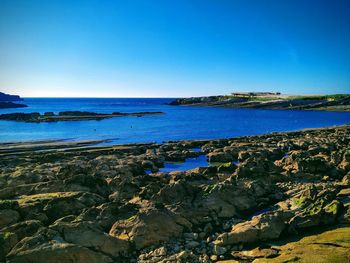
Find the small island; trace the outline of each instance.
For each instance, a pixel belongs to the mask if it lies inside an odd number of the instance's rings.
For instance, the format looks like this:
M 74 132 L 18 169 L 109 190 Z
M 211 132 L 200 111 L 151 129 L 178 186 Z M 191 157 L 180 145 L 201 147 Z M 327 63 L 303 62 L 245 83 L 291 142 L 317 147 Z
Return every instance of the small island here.
M 177 99 L 169 103 L 169 105 L 213 106 L 217 107 L 238 108 L 272 109 L 279 110 L 291 109 L 298 110 L 315 110 L 338 111 L 350 111 L 350 94 L 317 95 L 301 96 L 291 96 L 283 95 L 278 92 L 249 92 L 247 93 L 232 93 L 228 95 L 207 96 L 201 97 L 183 98 Z
M 117 117 L 132 116 L 141 117 L 147 115 L 156 115 L 163 114 L 163 112 L 142 112 L 128 113 L 114 112 L 110 114 L 100 113 L 81 111 L 66 111 L 56 114 L 52 112 L 45 112 L 43 115 L 37 112 L 29 113 L 18 113 L 0 114 L 0 120 L 4 120 L 24 122 L 47 122 L 68 121 L 94 120 L 100 120 L 108 118 Z
M 16 95 L 12 95 L 1 92 L 0 93 L 0 109 L 9 108 L 18 108 L 27 107 L 27 105 L 23 104 L 15 103 L 12 101 L 19 101 L 23 100 L 20 96 Z

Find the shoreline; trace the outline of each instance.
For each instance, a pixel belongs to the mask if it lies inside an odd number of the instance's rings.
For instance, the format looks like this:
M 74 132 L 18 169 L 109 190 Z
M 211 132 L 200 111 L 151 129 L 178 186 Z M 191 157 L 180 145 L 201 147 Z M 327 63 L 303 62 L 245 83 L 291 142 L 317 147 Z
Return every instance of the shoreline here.
M 321 127 L 312 128 L 305 128 L 288 131 L 275 131 L 271 132 L 252 135 L 246 135 L 231 137 L 206 138 L 202 139 L 190 139 L 168 140 L 160 142 L 150 141 L 123 143 L 114 143 L 106 145 L 99 145 L 99 144 L 113 141 L 118 139 L 107 138 L 105 139 L 79 139 L 75 138 L 71 139 L 70 138 L 54 139 L 45 139 L 17 141 L 8 141 L 0 142 L 0 150 L 5 146 L 10 146 L 15 145 L 16 147 L 32 145 L 33 147 L 39 144 L 44 144 L 42 145 L 51 144 L 55 144 L 60 147 L 60 142 L 62 142 L 62 145 L 68 145 L 72 146 L 72 148 L 79 144 L 83 144 L 92 145 L 88 147 L 101 147 L 124 146 L 150 145 L 155 144 L 160 145 L 168 143 L 194 142 L 204 142 L 224 140 L 232 140 L 249 137 L 256 137 L 270 135 L 279 134 L 300 133 L 298 132 L 328 129 L 341 127 L 350 126 L 350 122 L 345 124 L 337 125 L 333 125 Z
M 330 262 L 335 259 L 348 259 L 350 231 L 350 161 L 350 124 L 332 127 L 305 129 L 301 130 L 214 140 L 189 140 L 169 141 L 164 143 L 132 144 L 101 146 L 94 145 L 97 141 L 68 142 L 63 140 L 26 143 L 0 144 L 0 206 L 0 259 L 9 262 L 33 262 L 41 258 L 66 261 L 88 257 L 93 262 L 156 262 L 160 260 L 187 262 L 219 262 L 226 259 L 235 262 L 277 262 L 294 259 L 319 261 L 320 257 Z M 176 167 L 168 172 L 160 172 L 161 168 L 173 162 L 186 163 L 188 159 L 195 160 L 201 156 L 207 157 L 208 165 L 177 172 Z

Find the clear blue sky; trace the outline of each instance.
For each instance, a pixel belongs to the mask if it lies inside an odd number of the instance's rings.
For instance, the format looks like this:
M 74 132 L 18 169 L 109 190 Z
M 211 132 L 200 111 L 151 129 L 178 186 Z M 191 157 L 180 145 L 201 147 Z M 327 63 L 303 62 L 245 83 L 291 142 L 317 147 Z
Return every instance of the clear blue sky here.
M 129 1 L 71 0 L 0 0 L 0 91 L 26 96 L 117 97 L 174 97 L 225 94 L 234 91 L 279 91 L 290 94 L 350 93 L 350 0 L 211 0 L 158 0 Z

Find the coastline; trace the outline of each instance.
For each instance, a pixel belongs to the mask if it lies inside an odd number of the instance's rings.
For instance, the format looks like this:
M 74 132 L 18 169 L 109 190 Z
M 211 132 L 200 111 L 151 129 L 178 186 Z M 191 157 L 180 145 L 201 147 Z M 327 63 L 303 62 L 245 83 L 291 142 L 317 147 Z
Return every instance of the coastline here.
M 96 146 L 97 141 L 70 142 L 62 141 L 49 141 L 0 144 L 1 153 L 0 166 L 2 170 L 0 196 L 0 241 L 2 248 L 0 255 L 9 262 L 31 260 L 44 256 L 53 261 L 63 256 L 63 260 L 88 257 L 93 262 L 147 262 L 162 259 L 195 262 L 229 260 L 256 262 L 277 262 L 294 258 L 318 260 L 321 255 L 330 261 L 335 258 L 347 258 L 349 245 L 345 242 L 350 236 L 350 206 L 346 201 L 350 194 L 350 124 L 339 126 L 223 139 L 170 141 L 160 144 L 155 143 Z M 216 164 L 181 172 L 158 173 L 160 168 L 170 162 L 182 162 L 205 154 L 209 163 Z M 325 240 L 333 245 L 331 255 L 327 246 L 314 242 Z M 314 227 L 319 229 L 318 233 L 311 232 Z
M 346 94 L 339 94 L 316 96 L 301 96 L 271 95 L 262 95 L 251 93 L 235 95 L 222 95 L 198 97 L 184 98 L 177 99 L 167 104 L 175 106 L 208 106 L 213 107 L 234 108 L 257 109 L 280 110 L 306 110 L 325 111 L 346 112 L 350 112 L 350 95 Z

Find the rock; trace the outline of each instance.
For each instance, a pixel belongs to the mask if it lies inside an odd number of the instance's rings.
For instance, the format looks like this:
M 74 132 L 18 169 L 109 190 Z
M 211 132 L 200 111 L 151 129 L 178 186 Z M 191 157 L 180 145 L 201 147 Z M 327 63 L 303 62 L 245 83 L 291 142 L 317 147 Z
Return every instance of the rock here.
M 339 223 L 344 224 L 350 224 L 350 205 L 347 205 L 344 210 L 338 218 Z
M 231 232 L 227 233 L 221 234 L 214 243 L 221 246 L 244 243 L 253 243 L 259 241 L 263 241 L 272 240 L 278 238 L 286 226 L 283 215 L 282 211 L 278 211 L 274 212 L 270 212 L 253 217 L 251 221 L 247 221 L 233 226 Z
M 343 156 L 343 160 L 341 162 L 338 167 L 343 170 L 347 172 L 350 170 L 350 151 L 346 151 L 348 152 L 345 152 Z
M 183 236 L 184 238 L 192 240 L 197 240 L 198 238 L 198 233 L 184 233 Z
M 66 243 L 55 231 L 45 230 L 31 237 L 27 237 L 21 240 L 12 250 L 7 256 L 9 263 L 32 262 L 42 263 L 51 262 L 76 262 L 81 263 L 90 262 L 94 263 L 105 262 L 113 262 L 111 258 L 101 253 L 96 252 L 84 247 L 78 246 L 70 243 Z
M 9 232 L 5 232 L 1 231 L 0 234 L 0 260 L 1 262 L 5 260 L 5 257 L 18 242 L 18 240 L 17 236 L 13 233 Z
M 20 215 L 17 211 L 9 209 L 3 209 L 5 210 L 0 210 L 0 229 L 11 224 L 18 222 Z
M 247 189 L 246 187 L 237 187 L 236 183 L 227 182 L 212 185 L 208 185 L 204 190 L 204 195 L 203 206 L 209 210 L 215 211 L 220 218 L 228 218 L 237 217 L 240 211 L 248 211 L 258 205 L 253 194 L 254 188 Z
M 187 242 L 186 245 L 187 248 L 192 249 L 199 246 L 201 244 L 199 242 L 195 241 L 192 240 L 192 241 Z
M 162 257 L 166 256 L 167 252 L 167 251 L 166 247 L 163 246 L 153 251 L 153 255 L 157 257 Z
M 273 258 L 279 255 L 279 250 L 274 248 L 262 248 L 258 247 L 254 249 L 246 251 L 233 252 L 232 255 L 234 258 L 238 258 L 242 260 L 252 260 L 258 258 Z
M 340 197 L 345 197 L 350 196 L 350 188 L 346 188 L 348 189 L 343 189 L 336 195 Z
M 232 155 L 228 153 L 224 152 L 212 152 L 207 155 L 208 157 L 208 161 L 211 162 L 218 162 L 225 163 L 234 161 L 234 159 Z
M 217 167 L 217 172 L 221 173 L 223 172 L 227 172 L 231 173 L 235 171 L 236 167 L 236 165 L 231 162 L 227 162 L 229 163 L 222 164 Z
M 339 215 L 342 205 L 338 200 L 334 200 L 335 196 L 335 191 L 331 189 L 326 189 L 323 191 L 319 191 L 315 188 L 311 188 L 304 191 L 298 197 L 294 199 L 294 203 L 302 210 L 297 211 L 293 218 L 289 222 L 289 231 L 299 231 L 299 230 L 316 226 L 333 224 L 336 220 Z
M 278 174 L 282 171 L 279 167 L 274 164 L 274 162 L 266 158 L 259 157 L 255 156 L 252 156 L 247 159 L 239 165 L 234 174 L 235 177 L 239 179 L 244 178 L 254 178 L 267 177 L 271 174 Z
M 95 176 L 83 174 L 77 174 L 79 175 L 75 175 L 71 176 L 63 181 L 63 182 L 66 186 L 66 191 L 86 191 L 98 194 L 102 196 L 108 196 L 110 190 L 109 189 L 106 180 L 103 179 L 98 176 Z
M 209 258 L 213 261 L 216 262 L 218 260 L 218 256 L 217 255 L 213 255 Z
M 0 200 L 0 222 L 4 225 L 0 232 L 0 262 L 132 262 L 209 262 L 234 259 L 240 261 L 290 261 L 294 258 L 277 259 L 287 254 L 302 258 L 314 248 L 327 259 L 332 248 L 342 260 L 342 250 L 348 254 L 347 235 L 339 232 L 341 241 L 329 237 L 322 239 L 323 245 L 317 244 L 319 240 L 307 244 L 308 250 L 298 250 L 304 246 L 292 246 L 276 255 L 275 247 L 267 247 L 267 241 L 283 237 L 292 238 L 294 233 L 303 233 L 306 228 L 314 227 L 321 231 L 327 225 L 345 229 L 349 221 L 349 172 L 347 167 L 350 125 L 341 127 L 217 140 L 168 142 L 164 144 L 137 144 L 89 147 L 93 143 L 49 142 L 21 143 L 0 145 Z M 182 172 L 144 174 L 145 169 L 157 170 L 165 160 L 181 160 L 201 154 L 191 149 L 199 146 L 211 159 L 230 160 L 218 166 L 201 167 Z M 234 166 L 231 160 L 237 161 L 238 156 L 241 162 Z M 293 250 L 301 251 L 300 255 Z
M 213 248 L 213 254 L 216 255 L 222 255 L 226 253 L 227 251 L 228 250 L 224 247 L 218 245 L 214 245 Z
M 164 242 L 181 235 L 184 228 L 176 222 L 176 215 L 174 215 L 165 210 L 161 211 L 152 210 L 146 212 L 140 213 L 126 220 L 117 221 L 112 227 L 109 233 L 113 236 L 123 240 L 129 240 L 135 243 L 136 249 L 140 249 L 152 245 L 156 245 L 160 243 L 160 242 Z
M 45 217 L 36 217 L 35 214 L 46 213 L 43 215 L 46 215 L 48 220 L 52 222 L 61 217 L 72 214 L 77 214 L 85 208 L 89 207 L 94 206 L 103 202 L 105 200 L 100 196 L 92 193 L 70 192 L 60 192 L 56 193 L 39 194 L 35 195 L 25 196 L 18 200 L 21 213 L 28 219 L 39 219 L 43 218 L 42 221 L 45 221 Z
M 183 202 L 186 200 L 191 200 L 193 197 L 195 193 L 196 189 L 191 185 L 187 183 L 183 180 L 180 180 L 172 184 L 164 186 L 159 192 L 155 198 L 156 200 L 165 204 L 169 204 Z
M 343 177 L 342 182 L 344 184 L 348 186 L 350 186 L 350 173 L 349 173 Z
M 29 237 L 33 235 L 43 226 L 40 221 L 36 220 L 29 220 L 27 221 L 23 221 L 1 229 L 2 233 L 6 234 L 10 233 L 10 234 L 15 236 L 16 242 L 11 244 L 9 247 L 10 249 L 19 241 L 26 237 Z
M 60 232 L 65 240 L 70 243 L 89 248 L 95 251 L 99 251 L 112 257 L 117 257 L 123 253 L 127 253 L 129 248 L 129 242 L 124 240 L 119 239 L 111 236 L 97 228 L 93 223 L 89 222 L 80 222 L 76 223 L 72 222 L 59 222 L 49 227 Z

